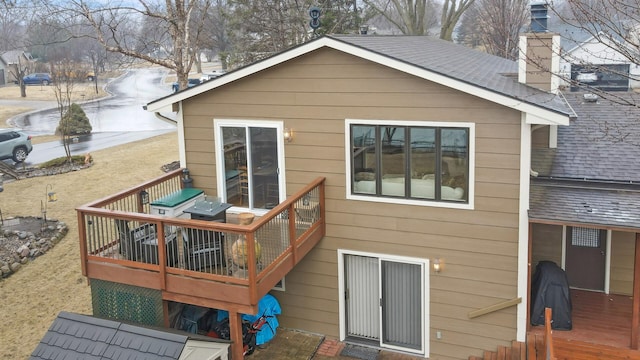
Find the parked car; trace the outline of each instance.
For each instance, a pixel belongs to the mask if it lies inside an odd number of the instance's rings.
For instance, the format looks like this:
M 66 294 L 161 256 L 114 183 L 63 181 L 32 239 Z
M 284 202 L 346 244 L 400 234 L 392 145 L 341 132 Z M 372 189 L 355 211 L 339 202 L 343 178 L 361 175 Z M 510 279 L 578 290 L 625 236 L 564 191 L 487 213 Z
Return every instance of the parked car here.
M 188 79 L 188 88 L 195 86 L 201 83 L 200 79 Z M 174 93 L 180 90 L 178 82 L 174 82 L 172 85 L 172 90 Z
M 23 79 L 23 83 L 26 85 L 48 85 L 52 83 L 52 79 L 49 73 L 34 73 L 32 74 L 26 75 Z
M 596 73 L 594 72 L 582 72 L 577 74 L 576 79 L 578 82 L 583 83 L 594 83 L 598 81 L 598 77 Z
M 200 81 L 203 82 L 219 77 L 225 74 L 227 72 L 224 70 L 220 70 L 209 73 L 202 73 L 204 74 L 200 77 Z
M 24 133 L 18 130 L 8 128 L 10 129 L 0 129 L 0 160 L 9 159 L 9 158 L 18 163 L 24 161 L 33 149 L 31 140 L 31 136 Z
M 95 79 L 95 73 L 93 71 L 89 71 L 86 76 L 86 80 L 90 82 L 94 81 Z

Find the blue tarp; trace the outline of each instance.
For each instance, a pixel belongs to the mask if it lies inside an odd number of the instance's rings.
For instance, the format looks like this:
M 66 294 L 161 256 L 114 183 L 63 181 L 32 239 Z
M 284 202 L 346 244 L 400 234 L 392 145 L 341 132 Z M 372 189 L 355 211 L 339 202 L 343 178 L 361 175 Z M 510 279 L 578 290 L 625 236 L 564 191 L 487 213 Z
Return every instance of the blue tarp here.
M 277 299 L 271 295 L 267 294 L 260 300 L 258 305 L 259 309 L 257 315 L 251 315 L 243 314 L 242 319 L 252 323 L 258 319 L 263 315 L 267 315 L 266 323 L 256 335 L 256 345 L 261 345 L 270 341 L 275 335 L 276 330 L 279 325 L 279 323 L 276 316 L 281 314 L 281 309 Z M 218 310 L 217 321 L 219 322 L 227 318 L 228 318 L 228 312 L 223 310 Z

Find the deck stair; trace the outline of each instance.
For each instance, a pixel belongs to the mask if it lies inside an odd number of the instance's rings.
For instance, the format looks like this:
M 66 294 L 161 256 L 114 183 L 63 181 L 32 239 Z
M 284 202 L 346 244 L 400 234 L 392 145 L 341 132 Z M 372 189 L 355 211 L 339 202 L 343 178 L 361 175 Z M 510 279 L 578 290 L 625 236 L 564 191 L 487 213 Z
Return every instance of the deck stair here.
M 497 351 L 485 351 L 483 357 L 474 356 L 470 356 L 469 360 L 527 360 L 527 347 L 524 342 L 513 341 L 511 347 L 503 346 L 499 346 Z
M 640 360 L 640 351 L 578 341 L 553 338 L 555 360 L 600 360 L 604 359 L 611 360 Z M 527 343 L 513 341 L 511 347 L 499 346 L 497 351 L 485 351 L 482 357 L 474 356 L 470 356 L 468 360 L 545 360 L 543 353 L 544 343 L 543 334 L 537 334 L 529 333 L 527 336 Z

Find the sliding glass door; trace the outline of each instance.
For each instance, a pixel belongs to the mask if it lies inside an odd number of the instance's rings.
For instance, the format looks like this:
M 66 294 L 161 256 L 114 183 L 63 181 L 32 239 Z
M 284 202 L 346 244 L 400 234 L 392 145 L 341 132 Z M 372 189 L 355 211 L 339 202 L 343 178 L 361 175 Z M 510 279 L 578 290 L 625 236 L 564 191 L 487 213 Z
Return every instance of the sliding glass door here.
M 238 121 L 222 122 L 216 124 L 219 154 L 218 159 L 218 179 L 219 189 L 224 189 L 218 193 L 224 195 L 222 200 L 235 206 L 251 209 L 269 209 L 274 207 L 282 200 L 283 188 L 283 161 L 282 152 L 283 144 L 281 123 L 265 122 L 244 123 Z

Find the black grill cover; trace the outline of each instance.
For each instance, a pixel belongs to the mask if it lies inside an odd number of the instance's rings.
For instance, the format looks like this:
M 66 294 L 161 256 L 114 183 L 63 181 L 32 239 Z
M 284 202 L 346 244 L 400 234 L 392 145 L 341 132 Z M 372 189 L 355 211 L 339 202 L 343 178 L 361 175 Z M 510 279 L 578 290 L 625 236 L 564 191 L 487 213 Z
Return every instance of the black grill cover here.
M 568 281 L 566 273 L 552 261 L 540 261 L 537 265 L 532 281 L 531 288 L 531 307 L 530 316 L 532 325 L 544 325 L 545 308 L 548 307 L 552 309 L 552 329 L 563 330 L 572 330 L 572 306 Z

